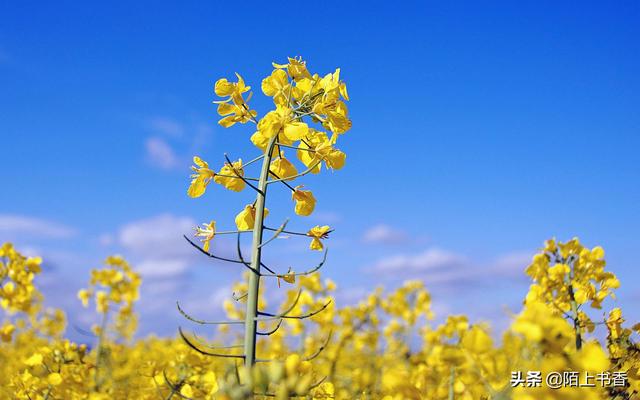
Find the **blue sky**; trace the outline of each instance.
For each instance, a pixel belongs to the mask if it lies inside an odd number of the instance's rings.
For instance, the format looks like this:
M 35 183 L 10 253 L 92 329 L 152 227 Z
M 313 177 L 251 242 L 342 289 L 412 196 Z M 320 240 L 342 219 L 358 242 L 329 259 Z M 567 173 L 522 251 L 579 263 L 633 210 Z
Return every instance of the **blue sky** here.
M 235 214 L 250 200 L 251 193 L 233 194 L 214 186 L 198 201 L 185 196 L 191 155 L 197 154 L 219 166 L 224 152 L 248 160 L 257 153 L 248 140 L 253 130 L 248 124 L 225 130 L 216 124 L 213 83 L 238 71 L 257 92 L 252 103 L 262 116 L 271 106 L 260 92 L 260 80 L 271 72 L 271 61 L 283 62 L 287 56 L 302 55 L 313 72 L 324 74 L 340 67 L 349 89 L 353 127 L 338 144 L 348 155 L 345 169 L 304 179 L 319 201 L 315 216 L 295 219 L 292 226 L 302 229 L 324 222 L 336 227 L 325 275 L 338 282 L 342 302 L 350 302 L 380 283 L 392 288 L 404 279 L 422 279 L 433 292 L 437 312 L 468 312 L 478 319 L 506 320 L 505 306 L 516 311 L 528 284 L 521 271 L 545 239 L 579 237 L 589 246 L 604 245 L 610 269 L 623 280 L 618 303 L 639 320 L 640 286 L 636 275 L 640 220 L 639 158 L 640 104 L 640 4 L 630 1 L 613 3 L 499 2 L 481 5 L 475 2 L 371 3 L 367 6 L 328 1 L 319 6 L 247 2 L 168 5 L 156 2 L 130 4 L 42 3 L 4 3 L 0 8 L 0 134 L 2 138 L 0 214 L 0 241 L 10 240 L 48 260 L 41 283 L 52 304 L 66 307 L 73 324 L 90 324 L 91 313 L 79 311 L 74 293 L 88 278 L 88 270 L 114 251 L 124 255 L 143 271 L 142 333 L 173 334 L 180 320 L 173 309 L 174 300 L 181 299 L 206 316 L 216 315 L 238 271 L 200 258 L 179 237 L 197 223 L 214 219 L 231 228 Z M 313 263 L 318 256 L 305 250 L 307 243 L 290 240 L 273 249 L 272 258 L 277 265 L 297 267 Z M 273 224 L 294 213 L 287 192 L 280 192 L 271 199 Z M 229 251 L 230 243 L 220 242 L 218 251 Z

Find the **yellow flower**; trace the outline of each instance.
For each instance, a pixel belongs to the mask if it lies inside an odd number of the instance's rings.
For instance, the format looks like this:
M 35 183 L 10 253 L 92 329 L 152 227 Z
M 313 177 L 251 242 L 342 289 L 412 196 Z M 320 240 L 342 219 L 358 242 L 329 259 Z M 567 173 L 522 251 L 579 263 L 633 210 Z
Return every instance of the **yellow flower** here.
M 184 384 L 180 390 L 180 394 L 185 397 L 189 398 L 193 398 L 193 391 L 192 387 L 188 384 Z
M 309 216 L 313 211 L 316 204 L 316 200 L 311 191 L 301 190 L 302 185 L 300 185 L 295 187 L 295 191 L 292 192 L 292 199 L 296 202 L 295 207 L 295 213 L 299 215 L 305 216 Z
M 224 127 L 229 127 L 237 123 L 245 123 L 257 116 L 256 110 L 250 110 L 247 104 L 251 97 L 251 92 L 245 101 L 242 94 L 250 90 L 250 86 L 246 86 L 241 76 L 236 73 L 238 80 L 236 83 L 230 82 L 225 78 L 221 79 L 216 82 L 214 90 L 216 94 L 221 97 L 229 97 L 222 101 L 214 101 L 218 106 L 217 110 L 218 114 L 225 117 L 218 121 L 220 125 Z
M 91 291 L 86 289 L 82 289 L 78 291 L 77 296 L 81 301 L 83 306 L 84 307 L 88 307 L 89 301 L 92 295 Z
M 208 163 L 203 160 L 197 156 L 193 156 L 193 162 L 197 165 L 190 168 L 196 173 L 191 175 L 192 180 L 187 193 L 190 197 L 195 198 L 200 197 L 205 191 L 207 186 L 210 182 L 215 176 L 215 172 L 209 168 Z
M 492 347 L 492 340 L 490 336 L 483 330 L 476 326 L 474 326 L 466 333 L 462 339 L 462 345 L 471 352 L 479 354 L 488 352 Z
M 320 172 L 321 168 L 320 162 L 323 162 L 327 168 L 336 170 L 340 169 L 344 166 L 346 158 L 345 153 L 333 147 L 336 137 L 329 139 L 326 133 L 317 131 L 310 129 L 306 138 L 299 145 L 300 149 L 296 152 L 300 161 L 308 167 L 313 167 L 311 172 L 315 174 Z
M 310 74 L 306 67 L 306 62 L 300 57 L 292 58 L 288 56 L 288 64 L 280 64 L 272 63 L 274 68 L 283 69 L 287 69 L 289 76 L 296 81 L 298 81 L 304 78 L 311 78 Z
M 34 366 L 41 365 L 43 361 L 43 355 L 39 353 L 35 353 L 24 362 L 26 365 L 30 366 Z
M 277 178 L 285 179 L 297 175 L 298 173 L 296 167 L 288 160 L 282 156 L 283 157 L 278 157 L 273 160 L 270 167 L 270 171 L 277 176 Z
M 265 95 L 272 97 L 276 105 L 282 105 L 287 104 L 291 87 L 287 77 L 287 73 L 283 70 L 279 69 L 275 69 L 268 78 L 263 79 L 262 84 L 262 90 Z
M 257 116 L 257 112 L 254 110 L 248 110 L 244 105 L 240 105 L 228 103 L 222 103 L 218 104 L 217 110 L 218 114 L 224 117 L 217 122 L 221 125 L 226 128 L 233 126 L 236 123 L 245 123 L 251 120 Z
M 58 373 L 57 373 L 53 372 L 55 373 L 50 373 L 47 378 L 48 383 L 54 386 L 60 385 L 62 382 L 62 376 Z
M 286 106 L 281 105 L 277 105 L 276 109 L 266 114 L 258 123 L 258 131 L 252 135 L 251 140 L 255 145 L 263 150 L 266 150 L 267 142 L 277 134 L 279 142 L 288 145 L 305 137 L 309 130 L 307 124 L 299 121 L 294 121 L 293 111 Z
M 609 316 L 606 322 L 608 328 L 612 339 L 617 339 L 621 336 L 623 329 L 621 324 L 625 321 L 622 316 L 622 312 L 620 308 L 615 308 L 610 311 Z
M 215 82 L 214 91 L 218 97 L 232 97 L 241 95 L 251 89 L 251 86 L 246 86 L 244 81 L 242 77 L 236 72 L 236 77 L 238 78 L 238 82 L 230 82 L 224 77 Z
M 605 371 L 609 368 L 610 362 L 606 354 L 598 342 L 594 341 L 585 344 L 579 352 L 573 354 L 574 363 L 576 363 L 582 371 L 599 372 Z
M 251 230 L 254 228 L 255 222 L 256 209 L 254 205 L 246 205 L 244 209 L 236 216 L 235 221 L 238 230 L 242 231 L 247 230 Z M 266 207 L 264 210 L 264 216 L 266 217 L 269 212 Z
M 0 340 L 4 342 L 10 342 L 12 339 L 13 332 L 15 331 L 15 326 L 9 323 L 4 325 L 0 328 Z
M 330 233 L 330 227 L 326 225 L 324 226 L 316 226 L 307 232 L 307 236 L 313 237 L 309 249 L 320 251 L 324 248 L 322 243 L 319 239 L 325 239 L 328 237 L 328 233 Z
M 210 242 L 214 237 L 216 233 L 216 224 L 213 220 L 208 224 L 203 224 L 203 227 L 195 227 L 196 231 L 195 236 L 198 237 L 202 237 L 201 241 L 203 242 L 203 248 L 207 253 L 210 248 Z
M 200 377 L 200 380 L 204 385 L 207 389 L 208 394 L 213 394 L 217 392 L 219 390 L 219 386 L 217 380 L 216 374 L 212 371 L 208 371 Z
M 108 294 L 104 291 L 98 291 L 96 294 L 96 306 L 97 312 L 102 313 L 106 313 L 108 310 L 108 305 L 109 299 Z
M 286 274 L 278 275 L 277 274 L 277 279 L 278 287 L 280 287 L 280 279 L 281 279 L 290 284 L 295 283 L 295 279 L 296 277 L 295 273 L 290 267 L 288 271 Z
M 218 174 L 212 179 L 217 183 L 222 185 L 226 188 L 230 190 L 238 192 L 242 191 L 245 187 L 245 182 L 237 176 L 244 176 L 244 171 L 242 165 L 242 159 L 239 159 L 231 164 L 225 163 Z

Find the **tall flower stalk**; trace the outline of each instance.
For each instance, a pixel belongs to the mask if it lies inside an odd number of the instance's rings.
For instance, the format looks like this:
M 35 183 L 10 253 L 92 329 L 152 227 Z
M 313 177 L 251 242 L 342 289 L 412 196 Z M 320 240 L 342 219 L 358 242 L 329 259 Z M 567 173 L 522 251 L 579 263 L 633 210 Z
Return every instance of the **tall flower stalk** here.
M 322 169 L 336 170 L 343 167 L 347 155 L 335 147 L 339 137 L 352 127 L 344 100 L 348 100 L 346 86 L 340 79 L 340 69 L 324 76 L 310 73 L 301 58 L 289 58 L 286 64 L 273 64 L 274 69 L 270 75 L 263 79 L 261 86 L 263 93 L 273 99 L 275 108 L 258 120 L 258 113 L 250 108 L 249 103 L 252 93 L 238 73 L 236 83 L 222 78 L 215 83 L 215 93 L 223 99 L 216 102 L 218 112 L 222 117 L 219 122 L 222 127 L 251 123 L 255 124 L 256 130 L 249 139 L 261 151 L 260 155 L 243 164 L 242 159 L 234 161 L 225 154 L 225 163 L 218 172 L 211 169 L 208 163 L 199 157 L 195 156 L 188 196 L 196 198 L 202 196 L 212 181 L 238 193 L 248 187 L 257 192 L 254 202 L 245 206 L 235 218 L 236 230 L 216 231 L 216 220 L 196 228 L 196 235 L 202 242 L 201 246 L 185 236 L 188 241 L 209 257 L 244 266 L 249 272 L 247 293 L 239 294 L 237 300 L 246 299 L 245 321 L 203 321 L 189 315 L 178 305 L 180 312 L 191 321 L 203 324 L 244 324 L 243 354 L 205 351 L 180 329 L 180 333 L 187 344 L 201 353 L 217 356 L 243 359 L 246 366 L 251 366 L 257 361 L 256 354 L 257 337 L 272 334 L 279 328 L 283 319 L 306 319 L 325 309 L 329 304 L 303 315 L 291 315 L 298 299 L 285 312 L 273 314 L 259 309 L 259 294 L 261 278 L 275 278 L 279 281 L 294 283 L 297 276 L 313 274 L 324 264 L 326 253 L 323 242 L 333 230 L 328 226 L 314 226 L 306 232 L 286 231 L 287 220 L 277 228 L 266 227 L 265 220 L 269 212 L 266 206 L 268 186 L 277 184 L 290 191 L 295 213 L 301 216 L 310 216 L 316 207 L 316 198 L 310 190 L 304 190 L 302 185 L 293 186 L 291 182 L 306 175 L 319 173 Z M 284 233 L 294 237 L 307 237 L 311 239 L 309 249 L 320 251 L 325 250 L 325 256 L 318 266 L 301 272 L 277 272 L 262 261 L 263 247 Z M 217 256 L 210 251 L 210 244 L 216 235 L 236 234 L 238 242 L 236 259 Z M 252 232 L 251 260 L 246 262 L 241 250 L 240 235 Z M 258 178 L 245 176 L 245 168 L 261 160 L 262 164 Z M 285 151 L 295 150 L 298 161 L 303 165 L 302 173 L 285 155 Z M 258 322 L 272 322 L 276 324 L 272 331 L 258 332 Z M 265 231 L 272 232 L 272 236 L 265 240 Z

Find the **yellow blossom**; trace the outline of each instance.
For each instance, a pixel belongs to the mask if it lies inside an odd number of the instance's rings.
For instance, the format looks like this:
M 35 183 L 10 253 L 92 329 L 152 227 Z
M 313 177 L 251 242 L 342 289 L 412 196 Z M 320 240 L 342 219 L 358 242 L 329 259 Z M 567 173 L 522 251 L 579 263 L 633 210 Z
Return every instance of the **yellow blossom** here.
M 89 301 L 92 295 L 91 291 L 84 289 L 82 289 L 78 291 L 77 295 L 78 299 L 80 299 L 82 303 L 83 307 L 88 307 Z
M 230 190 L 238 192 L 242 191 L 245 187 L 245 181 L 238 177 L 244 177 L 244 171 L 242 165 L 242 160 L 240 159 L 230 164 L 226 162 L 219 172 L 213 179 L 217 183 L 222 185 L 226 188 Z
M 204 251 L 208 252 L 210 248 L 210 242 L 214 237 L 216 233 L 216 223 L 212 220 L 209 224 L 205 224 L 201 227 L 195 227 L 196 231 L 195 236 L 198 237 L 202 237 L 201 241 L 203 242 L 203 247 Z
M 290 180 L 288 178 L 292 177 L 298 174 L 296 167 L 288 160 L 282 156 L 283 157 L 278 157 L 273 160 L 270 167 L 270 172 L 272 172 L 277 178 L 281 179 Z
M 283 69 L 287 69 L 289 76 L 296 81 L 298 81 L 304 78 L 310 78 L 311 76 L 306 67 L 306 62 L 300 57 L 294 58 L 288 57 L 288 64 L 279 64 L 273 63 L 274 68 Z
M 202 196 L 205 191 L 207 186 L 210 182 L 215 176 L 215 172 L 209 168 L 208 163 L 197 156 L 193 156 L 193 162 L 197 165 L 190 168 L 196 173 L 191 175 L 192 180 L 187 193 L 191 197 L 196 198 Z
M 29 366 L 34 366 L 41 365 L 43 361 L 43 355 L 39 353 L 36 353 L 29 357 L 24 363 Z
M 324 248 L 322 243 L 319 239 L 324 239 L 328 237 L 328 233 L 330 232 L 330 227 L 326 225 L 324 226 L 316 226 L 307 232 L 307 236 L 313 237 L 309 247 L 312 250 L 316 250 L 320 251 Z
M 245 123 L 251 120 L 257 116 L 256 111 L 249 109 L 248 102 L 251 97 L 251 92 L 245 100 L 242 94 L 250 90 L 250 86 L 246 86 L 241 76 L 236 73 L 239 82 L 229 82 L 225 77 L 216 82 L 214 90 L 216 94 L 221 97 L 229 97 L 222 101 L 215 101 L 214 103 L 218 104 L 217 113 L 223 117 L 218 123 L 225 128 L 232 126 L 236 123 Z
M 50 384 L 54 386 L 60 385 L 62 382 L 62 377 L 59 373 L 53 372 L 55 373 L 50 373 L 47 377 L 47 382 Z
M 269 77 L 262 80 L 262 90 L 265 95 L 272 97 L 275 104 L 283 105 L 287 103 L 289 99 L 289 95 L 291 88 L 286 71 L 279 69 L 275 69 Z
M 250 204 L 251 205 L 246 205 L 244 209 L 236 216 L 235 221 L 237 227 L 239 231 L 251 230 L 254 228 L 255 222 L 256 210 L 255 206 Z M 268 215 L 269 211 L 265 207 L 264 212 L 265 217 Z
M 15 331 L 15 325 L 8 323 L 0 327 L 0 340 L 3 342 L 10 342 L 12 339 L 13 332 Z
M 295 213 L 299 215 L 306 216 L 310 215 L 313 211 L 316 204 L 316 200 L 311 191 L 300 189 L 304 186 L 300 185 L 295 187 L 295 189 L 292 193 L 292 198 L 295 202 Z

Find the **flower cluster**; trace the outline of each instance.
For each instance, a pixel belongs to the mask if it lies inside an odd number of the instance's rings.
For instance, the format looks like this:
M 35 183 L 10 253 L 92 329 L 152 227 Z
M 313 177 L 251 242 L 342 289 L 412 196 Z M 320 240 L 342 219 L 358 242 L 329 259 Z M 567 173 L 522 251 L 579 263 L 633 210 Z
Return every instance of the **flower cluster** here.
M 105 261 L 106 267 L 101 269 L 92 269 L 88 288 L 80 290 L 77 295 L 84 307 L 88 307 L 90 300 L 94 299 L 97 312 L 103 316 L 103 326 L 94 326 L 93 331 L 98 335 L 102 335 L 108 321 L 108 314 L 111 310 L 115 315 L 115 330 L 121 337 L 130 339 L 136 328 L 136 319 L 133 309 L 134 304 L 139 298 L 139 287 L 141 283 L 141 278 L 121 256 L 110 256 Z
M 260 179 L 245 176 L 245 168 L 267 155 L 270 161 L 266 179 L 271 178 L 271 182 L 282 182 L 290 190 L 295 214 L 308 217 L 315 209 L 317 201 L 313 193 L 302 185 L 292 186 L 287 183 L 310 173 L 317 174 L 324 167 L 330 170 L 339 170 L 345 165 L 346 154 L 336 147 L 338 137 L 350 129 L 351 125 L 345 101 L 349 99 L 345 83 L 340 80 L 340 69 L 323 76 L 309 72 L 305 61 L 300 58 L 289 58 L 286 64 L 273 64 L 274 69 L 270 75 L 263 79 L 261 87 L 263 93 L 272 98 L 275 108 L 259 119 L 256 111 L 250 109 L 249 102 L 253 94 L 240 75 L 236 73 L 237 81 L 233 82 L 223 78 L 215 83 L 215 93 L 224 100 L 216 101 L 221 118 L 219 124 L 228 128 L 237 123 L 254 122 L 256 129 L 249 140 L 265 154 L 244 164 L 241 158 L 236 161 L 227 160 L 217 173 L 210 168 L 208 163 L 195 155 L 191 182 L 187 192 L 190 197 L 201 197 L 212 181 L 232 191 L 240 192 L 249 186 L 255 189 L 255 185 Z M 245 206 L 235 218 L 236 228 L 240 231 L 254 230 L 256 217 L 256 203 Z M 306 234 L 313 239 L 309 248 L 320 251 L 323 247 L 319 239 L 326 238 L 329 228 L 315 227 Z M 198 228 L 196 235 L 202 237 L 207 252 L 215 232 L 215 222 L 211 221 L 205 228 Z M 292 160 L 286 157 L 286 149 L 293 149 L 303 168 L 298 168 Z M 264 207 L 264 217 L 269 211 Z
M 38 306 L 40 301 L 41 295 L 35 287 L 33 283 L 35 276 L 41 272 L 41 264 L 42 260 L 38 257 L 26 257 L 16 251 L 10 243 L 5 243 L 0 249 L 0 307 L 5 310 L 11 313 L 20 312 L 28 314 L 33 314 L 38 311 Z

